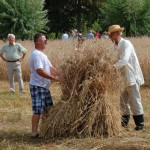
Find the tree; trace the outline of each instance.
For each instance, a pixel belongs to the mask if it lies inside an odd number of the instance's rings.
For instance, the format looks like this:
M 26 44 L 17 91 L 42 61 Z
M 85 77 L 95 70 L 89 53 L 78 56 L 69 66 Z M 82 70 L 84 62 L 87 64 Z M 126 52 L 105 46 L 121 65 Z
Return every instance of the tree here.
M 98 20 L 97 19 L 99 15 L 99 8 L 102 2 L 106 1 L 104 0 L 62 0 L 45 0 L 46 4 L 44 8 L 48 10 L 48 17 L 50 21 L 49 25 L 50 31 L 51 32 L 55 32 L 56 38 L 58 37 L 58 33 L 61 32 L 70 31 L 70 29 L 76 28 L 79 30 L 86 27 L 83 26 L 86 24 L 88 29 L 88 27 L 91 28 L 94 22 Z
M 55 38 L 59 37 L 58 36 L 58 33 L 61 32 L 65 32 L 71 30 L 74 25 L 75 20 L 74 17 L 73 10 L 72 12 L 73 9 L 71 0 L 45 0 L 45 9 L 49 10 L 48 11 L 49 26 L 50 32 L 54 32 L 55 34 Z
M 101 10 L 102 14 L 102 19 L 101 17 L 102 24 L 105 28 L 113 24 L 118 24 L 126 28 L 126 36 L 132 36 L 141 35 L 149 32 L 150 35 L 149 29 L 150 17 L 150 1 L 148 0 L 107 0 L 107 2 L 106 2 Z
M 99 9 L 101 6 L 104 1 L 105 3 L 105 0 L 72 0 L 72 6 L 74 9 L 73 8 L 74 13 L 72 14 L 75 14 L 76 22 L 77 29 L 80 30 L 82 29 L 84 24 L 85 24 L 84 22 L 88 23 L 87 24 L 87 27 L 91 28 L 94 22 L 98 20 L 99 13 L 100 13 Z
M 46 19 L 47 12 L 45 11 L 43 11 L 44 4 L 44 0 L 1 0 L 0 3 L 0 21 L 1 19 L 0 28 L 0 38 L 6 38 L 6 37 L 8 33 L 12 33 L 16 35 L 17 38 L 24 39 L 32 39 L 35 33 L 38 32 L 44 32 L 46 28 L 47 18 Z

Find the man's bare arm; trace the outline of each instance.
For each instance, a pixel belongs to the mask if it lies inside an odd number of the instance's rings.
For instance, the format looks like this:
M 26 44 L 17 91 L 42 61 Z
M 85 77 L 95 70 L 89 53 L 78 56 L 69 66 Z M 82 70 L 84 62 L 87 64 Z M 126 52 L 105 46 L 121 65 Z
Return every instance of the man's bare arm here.
M 20 63 L 24 58 L 26 54 L 22 54 L 24 55 L 19 59 Z
M 61 82 L 63 82 L 63 78 L 59 76 L 56 76 L 56 77 L 52 75 L 51 75 L 46 72 L 41 68 L 37 69 L 36 71 L 38 74 L 39 75 L 45 78 L 56 81 Z
M 54 67 L 52 67 L 54 66 L 50 67 L 51 74 L 55 76 L 60 76 L 61 75 L 58 70 Z
M 5 61 L 7 61 L 1 54 L 0 57 Z

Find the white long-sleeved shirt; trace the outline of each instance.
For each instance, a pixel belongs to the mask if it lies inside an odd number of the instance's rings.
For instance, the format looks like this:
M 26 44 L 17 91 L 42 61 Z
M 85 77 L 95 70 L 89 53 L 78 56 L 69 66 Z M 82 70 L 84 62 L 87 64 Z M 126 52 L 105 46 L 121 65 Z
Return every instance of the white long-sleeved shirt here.
M 122 38 L 121 39 L 119 43 L 117 48 L 119 53 L 119 59 L 114 65 L 115 68 L 119 69 L 125 67 L 125 76 L 127 85 L 130 86 L 134 85 L 137 81 L 140 85 L 144 84 L 144 80 L 140 65 L 136 54 L 133 46 L 131 42 Z

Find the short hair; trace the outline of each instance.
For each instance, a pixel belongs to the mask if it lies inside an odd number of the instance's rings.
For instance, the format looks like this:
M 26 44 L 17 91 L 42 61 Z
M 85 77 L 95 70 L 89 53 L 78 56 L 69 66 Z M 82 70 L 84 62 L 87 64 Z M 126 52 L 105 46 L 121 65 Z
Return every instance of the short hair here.
M 42 37 L 42 36 L 46 36 L 42 33 L 36 33 L 34 37 L 34 42 L 38 41 L 36 40 L 38 39 Z
M 8 39 L 11 35 L 12 36 L 15 38 L 15 35 L 10 33 L 9 33 L 7 37 Z

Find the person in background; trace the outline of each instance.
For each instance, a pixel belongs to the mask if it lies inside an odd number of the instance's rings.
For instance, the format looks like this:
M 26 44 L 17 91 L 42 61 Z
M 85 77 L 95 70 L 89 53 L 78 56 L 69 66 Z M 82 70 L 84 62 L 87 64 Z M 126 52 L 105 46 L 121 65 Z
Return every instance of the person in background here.
M 144 128 L 144 114 L 141 100 L 140 89 L 140 85 L 142 85 L 144 84 L 144 80 L 143 76 L 138 59 L 133 46 L 131 42 L 130 41 L 123 38 L 122 37 L 122 33 L 124 29 L 125 28 L 122 28 L 118 25 L 113 25 L 109 27 L 108 34 L 113 43 L 117 46 L 119 57 L 117 61 L 113 66 L 114 66 L 114 69 L 119 69 L 124 68 L 125 72 L 124 71 L 124 76 L 126 80 L 126 87 L 121 96 L 120 101 L 122 113 L 122 125 L 123 127 L 127 127 L 129 122 L 130 116 L 130 110 L 131 110 L 136 127 L 135 128 L 136 131 L 143 130 Z
M 69 36 L 66 31 L 62 36 L 62 40 L 66 40 L 70 37 Z
M 7 69 L 9 81 L 10 87 L 10 92 L 15 92 L 14 81 L 14 72 L 16 72 L 19 84 L 19 91 L 22 93 L 26 92 L 24 90 L 24 86 L 22 76 L 21 63 L 23 60 L 25 56 L 27 51 L 21 44 L 17 43 L 15 43 L 15 35 L 13 34 L 8 34 L 8 43 L 3 46 L 0 50 L 0 57 L 5 61 L 7 65 Z M 6 57 L 3 56 L 4 52 Z
M 69 38 L 73 39 L 77 38 L 77 31 L 78 33 L 77 29 L 73 29 L 72 31 L 71 29 L 71 33 Z
M 94 39 L 94 35 L 92 30 L 89 31 L 91 32 L 87 34 L 86 37 L 88 39 Z
M 62 76 L 61 75 L 57 70 L 58 69 L 54 68 L 50 62 L 47 57 L 44 53 L 44 50 L 46 46 L 47 42 L 47 40 L 44 34 L 40 33 L 37 33 L 34 37 L 35 48 L 33 50 L 30 57 L 30 73 L 31 71 L 30 80 L 30 91 L 32 102 L 32 113 L 33 111 L 32 120 L 32 130 L 31 137 L 33 138 L 37 138 L 39 137 L 38 130 L 38 126 L 40 118 L 41 114 L 42 115 L 42 119 L 47 116 L 48 109 L 53 105 L 53 103 L 51 95 L 49 88 L 51 83 L 51 80 L 59 82 L 62 82 L 63 80 Z
M 97 38 L 101 38 L 101 34 L 97 31 L 95 34 L 96 39 Z
M 100 36 L 104 39 L 108 39 L 109 37 L 107 33 L 108 32 L 104 32 L 102 36 Z

